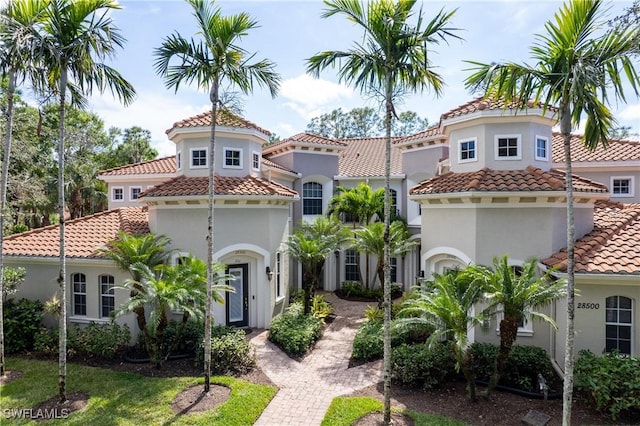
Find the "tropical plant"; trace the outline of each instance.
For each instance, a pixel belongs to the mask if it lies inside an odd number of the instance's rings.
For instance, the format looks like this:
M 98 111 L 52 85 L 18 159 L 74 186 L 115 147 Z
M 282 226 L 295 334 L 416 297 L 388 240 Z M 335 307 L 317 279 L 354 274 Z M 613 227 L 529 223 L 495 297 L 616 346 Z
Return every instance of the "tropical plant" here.
M 225 83 L 238 87 L 245 95 L 253 91 L 254 83 L 267 88 L 274 98 L 279 87 L 280 77 L 274 70 L 274 63 L 265 59 L 250 63 L 254 57 L 236 43 L 250 30 L 257 27 L 257 22 L 245 13 L 226 16 L 222 15 L 220 8 L 205 0 L 186 0 L 193 9 L 193 15 L 197 22 L 199 39 L 187 40 L 177 32 L 165 38 L 161 46 L 155 50 L 155 68 L 157 73 L 165 78 L 166 87 L 177 90 L 183 82 L 187 84 L 195 83 L 201 88 L 208 88 L 211 105 L 211 130 L 209 147 L 207 261 L 208 268 L 207 309 L 205 319 L 205 331 L 204 392 L 208 393 L 210 389 L 211 339 L 211 329 L 212 287 L 215 279 L 214 268 L 214 215 L 215 137 L 221 85 Z
M 327 257 L 335 251 L 348 244 L 352 241 L 351 232 L 346 228 L 335 218 L 327 218 L 319 215 L 312 224 L 302 223 L 296 231 L 285 242 L 285 251 L 303 266 L 304 315 L 309 315 L 311 311 L 311 304 Z
M 389 247 L 390 205 L 391 136 L 393 118 L 397 116 L 394 105 L 405 93 L 420 91 L 430 88 L 439 96 L 443 84 L 442 77 L 433 70 L 428 52 L 428 46 L 453 37 L 458 38 L 448 24 L 455 11 L 446 13 L 442 10 L 430 21 L 425 23 L 421 10 L 414 17 L 417 0 L 377 0 L 366 2 L 355 0 L 325 0 L 326 9 L 322 16 L 326 18 L 341 14 L 351 22 L 360 27 L 364 33 L 363 42 L 356 42 L 352 50 L 320 52 L 308 59 L 307 71 L 316 76 L 327 67 L 337 67 L 340 80 L 353 84 L 367 94 L 377 94 L 382 98 L 385 106 L 385 160 L 384 239 L 384 283 L 390 282 L 390 252 Z M 384 368 L 384 424 L 390 424 L 390 412 L 391 352 L 389 327 L 391 314 L 390 285 L 385 285 Z M 416 24 L 411 26 L 410 19 Z
M 35 77 L 35 65 L 33 61 L 37 47 L 37 33 L 35 29 L 35 23 L 42 19 L 46 2 L 29 0 L 16 0 L 8 3 L 0 13 L 0 74 L 9 81 L 6 94 L 4 153 L 2 164 L 0 192 L 0 292 L 4 297 L 4 269 L 3 246 L 5 226 L 5 215 L 12 140 L 14 111 L 14 98 L 17 85 L 29 77 Z M 3 300 L 0 300 L 0 377 L 5 375 L 4 342 Z
M 355 231 L 355 246 L 359 251 L 376 256 L 377 260 L 376 272 L 384 293 L 385 282 L 384 277 L 384 272 L 385 266 L 384 259 L 384 225 L 380 222 L 375 222 Z M 417 245 L 417 241 L 409 240 L 409 234 L 406 225 L 403 221 L 395 221 L 390 225 L 389 244 L 389 251 L 391 256 L 395 257 L 403 255 L 409 252 Z
M 24 282 L 26 274 L 26 269 L 23 267 L 3 267 L 2 270 L 2 279 L 3 283 L 1 297 L 2 298 L 1 302 L 5 303 L 9 297 L 17 293 L 18 291 L 18 287 Z M 0 315 L 2 312 L 0 310 Z
M 550 317 L 536 309 L 548 305 L 556 299 L 566 296 L 566 279 L 555 279 L 551 276 L 552 270 L 548 270 L 540 276 L 538 270 L 538 263 L 536 259 L 530 259 L 517 269 L 509 265 L 507 256 L 493 258 L 493 269 L 482 266 L 470 266 L 464 271 L 474 279 L 479 280 L 485 291 L 485 295 L 489 303 L 489 313 L 502 313 L 502 318 L 499 323 L 500 345 L 498 353 L 495 359 L 494 368 L 487 389 L 487 395 L 491 394 L 499 380 L 512 347 L 516 340 L 519 324 L 529 320 L 539 319 L 548 323 L 557 329 L 555 321 Z
M 482 90 L 486 96 L 505 99 L 507 105 L 514 104 L 521 108 L 526 108 L 529 101 L 542 102 L 545 110 L 551 105 L 556 105 L 563 144 L 566 174 L 567 216 L 567 313 L 566 346 L 564 366 L 563 424 L 568 425 L 571 419 L 571 405 L 573 389 L 575 323 L 575 238 L 573 181 L 571 158 L 571 132 L 586 114 L 583 142 L 590 149 L 608 145 L 609 136 L 617 123 L 608 106 L 610 99 L 625 101 L 624 84 L 626 79 L 635 94 L 639 94 L 638 76 L 632 57 L 637 50 L 640 27 L 632 25 L 617 25 L 606 30 L 605 11 L 601 0 L 572 0 L 562 5 L 552 20 L 545 24 L 546 33 L 537 35 L 537 41 L 530 49 L 531 55 L 536 62 L 533 66 L 509 62 L 487 64 L 472 62 L 472 73 L 466 80 L 467 87 L 473 90 Z
M 403 319 L 398 322 L 398 327 L 416 324 L 431 324 L 435 329 L 426 342 L 433 344 L 445 338 L 450 338 L 457 369 L 461 370 L 467 382 L 468 392 L 472 401 L 476 401 L 475 373 L 472 368 L 471 357 L 471 343 L 468 337 L 468 329 L 481 324 L 484 318 L 484 314 L 472 315 L 474 305 L 482 299 L 484 291 L 482 284 L 479 280 L 472 279 L 462 271 L 451 271 L 442 275 L 434 274 L 433 281 L 425 282 L 414 288 L 412 296 L 405 301 L 397 316 Z

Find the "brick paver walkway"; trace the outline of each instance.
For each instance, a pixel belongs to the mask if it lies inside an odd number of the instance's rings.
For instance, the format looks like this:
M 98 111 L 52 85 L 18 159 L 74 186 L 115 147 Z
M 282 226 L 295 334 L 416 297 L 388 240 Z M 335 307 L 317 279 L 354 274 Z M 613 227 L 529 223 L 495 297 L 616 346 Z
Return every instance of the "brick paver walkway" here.
M 335 320 L 329 325 L 311 353 L 300 362 L 294 361 L 273 344 L 267 340 L 267 331 L 263 331 L 251 339 L 257 350 L 258 365 L 269 378 L 279 387 L 279 391 L 254 425 L 283 426 L 289 425 L 302 426 L 320 425 L 331 402 L 334 397 L 348 394 L 381 381 L 382 377 L 382 361 L 377 361 L 348 369 L 353 339 L 358 326 L 364 320 L 363 311 L 370 303 L 343 301 L 330 293 L 326 293 L 327 300 L 333 304 L 336 315 Z

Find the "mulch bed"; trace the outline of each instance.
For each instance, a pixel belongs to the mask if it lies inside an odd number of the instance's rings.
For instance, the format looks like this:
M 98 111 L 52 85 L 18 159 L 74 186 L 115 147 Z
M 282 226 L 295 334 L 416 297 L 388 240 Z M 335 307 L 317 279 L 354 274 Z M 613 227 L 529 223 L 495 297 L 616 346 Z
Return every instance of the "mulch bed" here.
M 373 412 L 375 413 L 370 413 L 359 419 L 354 423 L 354 426 L 380 426 L 384 425 L 384 416 L 382 412 Z M 402 414 L 396 413 L 391 413 L 391 421 L 392 425 L 397 426 L 413 426 L 415 423 L 413 419 L 408 416 Z
M 216 385 L 211 385 L 208 393 L 203 393 L 204 385 L 200 384 L 191 386 L 180 393 L 175 397 L 171 404 L 171 408 L 175 414 L 182 415 L 192 413 L 202 412 L 213 409 L 228 400 L 230 396 L 230 389 L 224 386 Z
M 22 377 L 23 373 L 20 371 L 13 371 L 5 370 L 5 374 L 4 376 L 0 376 L 0 384 L 3 385 L 8 383 L 14 380 L 16 380 Z
M 82 410 L 87 406 L 89 398 L 88 394 L 81 392 L 71 392 L 67 394 L 67 401 L 64 403 L 60 403 L 58 396 L 53 397 L 41 403 L 33 408 L 31 415 L 33 420 L 40 421 L 54 419 L 67 418 L 70 413 Z

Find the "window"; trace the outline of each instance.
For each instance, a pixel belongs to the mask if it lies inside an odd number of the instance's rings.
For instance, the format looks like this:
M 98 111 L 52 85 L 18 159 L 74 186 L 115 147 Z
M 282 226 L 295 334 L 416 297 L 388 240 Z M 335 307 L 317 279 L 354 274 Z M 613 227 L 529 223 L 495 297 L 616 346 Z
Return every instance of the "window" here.
M 102 275 L 99 277 L 100 287 L 100 307 L 101 317 L 109 317 L 115 308 L 115 300 L 114 287 L 115 283 L 113 275 Z
M 242 168 L 242 150 L 238 149 L 224 148 L 224 168 L 235 168 L 237 169 Z
M 142 192 L 140 187 L 131 187 L 130 190 L 130 199 L 132 200 L 136 200 L 138 199 L 141 192 Z
M 540 136 L 536 136 L 535 151 L 535 160 L 548 161 L 548 138 Z
M 611 185 L 610 183 L 612 197 L 630 197 L 634 195 L 634 182 L 633 177 L 619 176 L 612 176 L 611 179 Z
M 176 162 L 177 170 L 181 170 L 182 168 L 182 162 L 181 151 L 178 151 L 176 157 Z
M 303 215 L 322 215 L 322 202 L 323 188 L 321 184 L 314 182 L 309 182 L 304 184 L 302 193 L 303 199 Z
M 515 135 L 506 135 L 502 136 L 496 136 L 495 147 L 495 154 L 496 160 L 517 160 L 521 159 L 520 141 L 520 137 Z
M 120 187 L 116 187 L 112 188 L 112 201 L 119 202 L 125 201 L 124 200 L 124 188 Z
M 275 273 L 276 285 L 276 299 L 278 299 L 282 297 L 282 289 L 281 270 L 282 266 L 281 259 L 282 257 L 280 252 L 277 252 L 276 255 Z
M 261 157 L 260 153 L 256 152 L 253 152 L 252 155 L 252 168 L 255 170 L 260 170 L 260 163 Z
M 632 299 L 622 296 L 612 296 L 606 298 L 605 324 L 606 330 L 606 338 L 605 351 L 610 352 L 616 349 L 622 354 L 631 355 L 632 318 Z
M 467 140 L 459 141 L 459 157 L 458 159 L 459 163 L 477 161 L 476 152 L 476 138 L 471 140 Z
M 73 315 L 82 316 L 86 316 L 86 278 L 85 274 L 79 273 L 74 273 L 71 278 L 73 302 Z
M 354 249 L 349 249 L 345 251 L 345 281 L 360 281 L 359 272 L 359 259 L 357 251 Z
M 397 281 L 397 258 L 391 256 L 390 261 L 390 271 L 391 273 L 390 277 L 391 283 L 396 283 Z
M 203 148 L 196 148 L 190 150 L 191 158 L 191 168 L 202 168 L 207 166 L 207 150 Z
M 399 212 L 397 208 L 397 191 L 393 189 L 390 189 L 390 210 L 392 219 L 395 216 L 399 216 Z

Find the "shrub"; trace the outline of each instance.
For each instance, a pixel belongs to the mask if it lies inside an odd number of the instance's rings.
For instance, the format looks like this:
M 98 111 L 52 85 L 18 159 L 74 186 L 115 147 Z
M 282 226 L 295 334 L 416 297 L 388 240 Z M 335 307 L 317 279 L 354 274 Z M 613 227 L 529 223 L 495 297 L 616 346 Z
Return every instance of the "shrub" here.
M 381 288 L 371 289 L 366 289 L 359 281 L 344 281 L 338 291 L 345 297 L 355 297 L 381 301 L 383 298 L 383 292 Z M 402 288 L 396 284 L 392 284 L 390 290 L 392 299 L 398 298 L 403 295 Z
M 348 297 L 355 295 L 359 295 L 363 292 L 364 288 L 361 282 L 357 281 L 344 281 L 342 284 L 340 289 L 345 296 Z
M 31 350 L 33 349 L 34 341 L 36 335 L 42 326 L 43 310 L 43 306 L 41 302 L 36 300 L 29 300 L 24 298 L 17 301 L 14 299 L 10 299 L 5 302 L 3 308 L 3 312 L 5 348 L 5 353 L 13 353 Z
M 555 380 L 555 375 L 549 357 L 544 349 L 534 346 L 514 345 L 508 358 L 505 363 L 504 370 L 501 376 L 498 384 L 531 392 L 537 392 L 537 374 L 542 374 L 548 384 L 553 384 Z M 478 380 L 484 381 L 488 381 L 493 371 L 495 359 L 498 352 L 498 346 L 490 343 L 474 343 L 471 348 L 473 359 L 473 367 L 476 373 Z
M 162 349 L 162 353 L 166 356 L 170 350 L 171 354 L 192 355 L 196 355 L 197 350 L 202 346 L 202 342 L 204 338 L 204 322 L 192 320 L 187 321 L 182 331 L 178 337 L 178 333 L 182 323 L 171 319 L 166 329 Z M 141 347 L 145 347 L 143 343 Z
M 69 358 L 78 355 L 93 358 L 113 359 L 129 345 L 131 336 L 130 330 L 127 325 L 121 326 L 114 322 L 102 324 L 92 322 L 85 327 L 75 324 L 67 329 L 67 349 Z M 52 355 L 58 352 L 59 332 L 58 328 L 54 328 L 50 330 L 42 327 L 36 335 L 34 341 L 34 350 L 47 355 Z
M 211 369 L 212 373 L 221 375 L 228 374 L 243 374 L 253 369 L 256 365 L 256 360 L 255 351 L 251 344 L 247 341 L 243 330 L 231 327 L 218 325 L 212 327 L 211 342 Z M 204 365 L 204 341 L 201 341 L 197 348 L 196 355 L 196 366 L 201 367 Z
M 291 305 L 284 313 L 275 317 L 272 321 L 268 337 L 269 340 L 280 347 L 284 352 L 291 356 L 300 356 L 307 352 L 319 338 L 321 334 L 322 324 L 320 319 L 311 315 L 305 316 L 303 312 L 303 305 L 296 303 Z
M 623 416 L 637 416 L 636 420 L 640 420 L 640 381 L 637 376 L 640 371 L 640 359 L 622 356 L 616 353 L 611 353 L 598 357 L 588 350 L 581 350 L 575 365 L 575 386 L 577 390 L 587 396 L 587 401 L 600 412 L 607 413 L 614 421 Z
M 331 304 L 326 301 L 325 295 L 316 295 L 313 299 L 311 309 L 311 314 L 317 318 L 323 321 L 328 316 L 333 313 L 333 308 Z
M 384 315 L 384 311 L 380 308 L 381 307 L 368 305 L 364 312 L 364 315 L 367 320 L 372 321 L 383 321 Z
M 383 325 L 382 321 L 372 320 L 368 320 L 360 326 L 355 335 L 353 343 L 352 358 L 366 361 L 382 357 L 383 353 Z
M 392 369 L 392 377 L 396 379 L 402 384 L 415 386 L 420 385 L 425 389 L 430 389 L 438 386 L 451 376 L 453 376 L 455 363 L 451 354 L 451 349 L 449 344 L 441 343 L 436 343 L 430 346 L 425 343 L 412 345 L 403 344 L 392 349 L 391 359 Z

